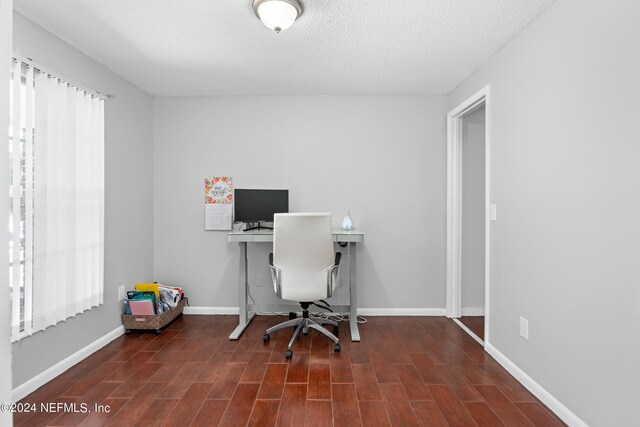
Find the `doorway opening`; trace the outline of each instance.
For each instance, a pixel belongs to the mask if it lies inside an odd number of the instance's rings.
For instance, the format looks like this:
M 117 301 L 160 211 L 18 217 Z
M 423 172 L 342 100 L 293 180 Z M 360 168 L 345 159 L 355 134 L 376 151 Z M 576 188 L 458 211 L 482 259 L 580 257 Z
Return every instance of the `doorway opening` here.
M 490 109 L 489 102 L 490 87 L 487 86 L 454 109 L 447 115 L 448 127 L 447 228 L 447 299 L 446 314 L 475 339 L 486 347 L 489 341 L 489 223 L 490 219 L 489 170 L 490 135 L 489 122 Z

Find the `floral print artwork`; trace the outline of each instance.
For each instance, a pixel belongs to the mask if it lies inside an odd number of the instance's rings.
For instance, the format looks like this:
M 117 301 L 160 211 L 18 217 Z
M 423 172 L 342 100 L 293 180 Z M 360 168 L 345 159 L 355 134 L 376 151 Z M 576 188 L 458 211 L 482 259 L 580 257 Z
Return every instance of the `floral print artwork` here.
M 205 178 L 205 203 L 210 204 L 231 204 L 233 201 L 233 186 L 231 177 L 214 177 L 210 178 Z

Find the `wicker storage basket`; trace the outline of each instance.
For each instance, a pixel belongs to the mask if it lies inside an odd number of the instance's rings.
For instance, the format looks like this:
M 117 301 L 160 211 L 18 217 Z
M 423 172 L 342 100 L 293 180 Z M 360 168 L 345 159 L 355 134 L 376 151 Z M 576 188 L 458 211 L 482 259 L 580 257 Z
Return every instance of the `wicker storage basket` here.
M 154 330 L 157 334 L 161 333 L 163 328 L 180 316 L 181 316 L 186 302 L 186 298 L 183 298 L 175 308 L 157 315 L 140 315 L 122 314 L 122 318 L 127 334 L 134 330 Z

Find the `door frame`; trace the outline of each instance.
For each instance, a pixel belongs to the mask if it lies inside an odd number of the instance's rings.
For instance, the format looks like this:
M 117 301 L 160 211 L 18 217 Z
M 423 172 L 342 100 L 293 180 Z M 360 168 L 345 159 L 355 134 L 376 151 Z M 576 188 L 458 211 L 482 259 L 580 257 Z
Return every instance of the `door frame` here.
M 462 118 L 480 107 L 485 106 L 485 258 L 484 347 L 489 343 L 490 293 L 490 140 L 491 107 L 490 98 L 490 86 L 487 85 L 452 110 L 447 115 L 447 252 L 446 275 L 446 316 L 455 319 L 461 316 L 461 312 L 462 240 L 461 228 L 462 200 L 462 181 L 461 177 L 462 169 Z

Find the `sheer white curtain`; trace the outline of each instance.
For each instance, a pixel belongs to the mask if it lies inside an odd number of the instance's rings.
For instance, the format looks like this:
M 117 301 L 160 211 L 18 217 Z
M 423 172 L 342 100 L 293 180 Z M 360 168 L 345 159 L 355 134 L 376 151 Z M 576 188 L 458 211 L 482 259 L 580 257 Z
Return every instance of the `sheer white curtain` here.
M 10 154 L 12 158 L 12 245 L 11 281 L 12 291 L 12 338 L 16 340 L 103 303 L 104 193 L 104 101 L 100 98 L 16 60 L 13 66 L 13 106 Z

